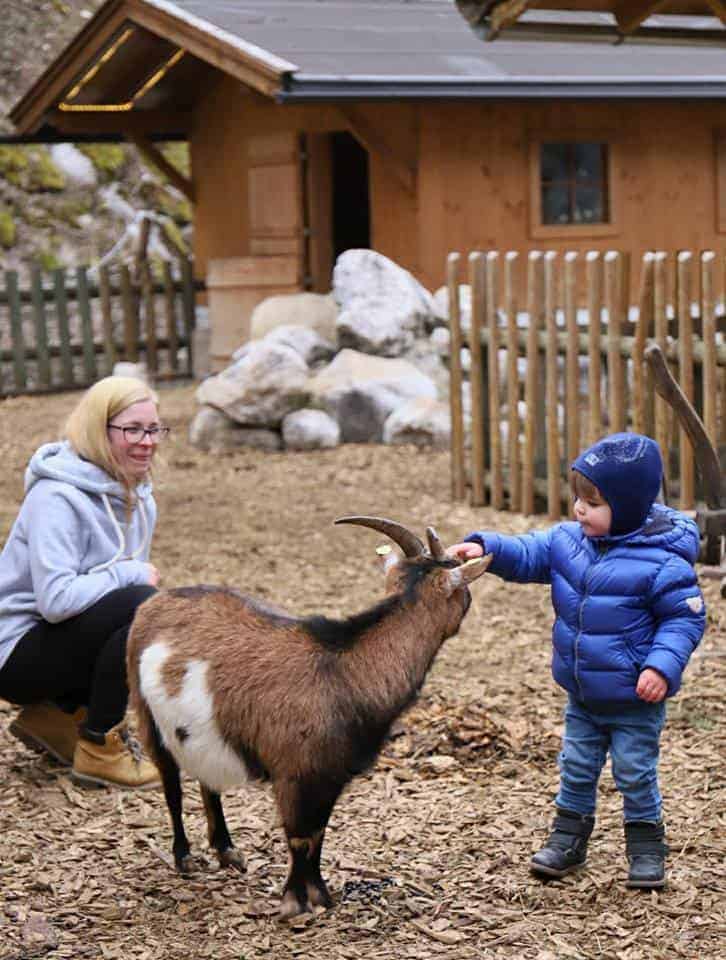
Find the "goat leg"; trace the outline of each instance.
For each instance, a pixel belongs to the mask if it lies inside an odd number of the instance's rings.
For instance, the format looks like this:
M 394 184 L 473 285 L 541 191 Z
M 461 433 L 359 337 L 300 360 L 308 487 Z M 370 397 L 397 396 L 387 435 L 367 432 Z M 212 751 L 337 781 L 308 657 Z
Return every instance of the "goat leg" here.
M 245 872 L 246 866 L 243 854 L 234 847 L 227 826 L 219 793 L 213 791 L 204 785 L 200 784 L 202 798 L 207 819 L 208 837 L 210 845 L 216 852 L 221 867 L 231 866 L 241 872 Z
M 284 784 L 275 783 L 275 790 L 287 839 L 290 858 L 290 871 L 284 888 L 280 909 L 280 919 L 289 919 L 301 913 L 312 912 L 315 907 L 331 908 L 332 901 L 320 871 L 322 844 L 325 830 L 334 805 L 342 789 L 342 785 L 332 782 L 310 781 L 306 783 L 299 781 L 285 781 Z
M 172 824 L 174 836 L 172 850 L 176 867 L 181 874 L 188 875 L 193 871 L 193 859 L 190 853 L 190 846 L 184 829 L 182 813 L 182 792 L 179 768 L 173 757 L 163 745 L 157 730 L 152 730 L 152 755 L 161 775 L 164 793 Z

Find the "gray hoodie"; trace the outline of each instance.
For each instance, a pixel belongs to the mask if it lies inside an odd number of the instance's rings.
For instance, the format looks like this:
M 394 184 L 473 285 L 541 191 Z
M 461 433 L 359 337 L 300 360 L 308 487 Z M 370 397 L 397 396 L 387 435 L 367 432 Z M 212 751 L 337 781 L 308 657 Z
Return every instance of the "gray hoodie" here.
M 32 457 L 25 474 L 25 498 L 0 557 L 0 670 L 20 639 L 42 619 L 51 623 L 61 622 L 82 612 L 115 588 L 148 583 L 147 561 L 156 517 L 156 508 L 149 482 L 136 487 L 137 502 L 129 523 L 127 519 L 124 487 L 98 466 L 79 457 L 67 442 L 42 445 Z

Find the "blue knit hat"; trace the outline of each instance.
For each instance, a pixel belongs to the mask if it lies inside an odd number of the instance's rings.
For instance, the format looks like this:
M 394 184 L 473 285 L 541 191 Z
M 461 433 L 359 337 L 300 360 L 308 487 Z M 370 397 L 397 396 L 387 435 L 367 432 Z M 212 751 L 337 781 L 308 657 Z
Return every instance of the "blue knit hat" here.
M 595 484 L 612 511 L 611 535 L 621 535 L 634 531 L 643 525 L 650 509 L 660 490 L 663 468 L 659 447 L 651 438 L 635 433 L 616 433 L 601 439 L 578 456 L 571 467 Z

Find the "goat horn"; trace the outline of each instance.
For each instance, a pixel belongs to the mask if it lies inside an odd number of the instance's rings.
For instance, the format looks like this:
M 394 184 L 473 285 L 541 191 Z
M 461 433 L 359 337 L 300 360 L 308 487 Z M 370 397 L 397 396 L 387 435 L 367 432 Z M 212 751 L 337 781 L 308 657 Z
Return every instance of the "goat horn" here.
M 430 552 L 432 557 L 438 561 L 445 560 L 447 557 L 445 549 L 441 541 L 433 527 L 426 527 L 426 533 Z
M 418 537 L 402 525 L 389 519 L 366 516 L 347 516 L 338 518 L 334 522 L 335 524 L 346 523 L 361 525 L 377 530 L 387 536 L 403 550 L 405 556 L 410 558 L 422 555 L 426 552 L 424 545 Z

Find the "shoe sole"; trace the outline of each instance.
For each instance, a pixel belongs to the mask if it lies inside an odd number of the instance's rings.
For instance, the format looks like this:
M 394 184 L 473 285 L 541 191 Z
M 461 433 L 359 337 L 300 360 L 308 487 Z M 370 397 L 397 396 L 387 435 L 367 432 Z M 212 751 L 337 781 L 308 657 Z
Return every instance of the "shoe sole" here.
M 81 787 L 86 788 L 98 789 L 110 787 L 125 790 L 147 790 L 157 788 L 161 786 L 161 781 L 150 781 L 144 784 L 124 784 L 82 774 L 72 771 L 71 776 L 72 782 Z
M 665 887 L 666 883 L 665 878 L 664 880 L 654 881 L 642 881 L 640 882 L 630 881 L 625 882 L 628 889 L 661 889 Z
M 37 753 L 47 753 L 59 763 L 65 766 L 71 766 L 72 760 L 59 754 L 55 748 L 40 738 L 26 731 L 14 722 L 9 725 L 9 733 L 30 749 Z
M 550 878 L 560 879 L 580 869 L 586 865 L 586 860 L 581 863 L 576 864 L 563 870 L 559 870 L 541 865 L 535 862 L 530 861 L 530 869 L 533 873 Z

